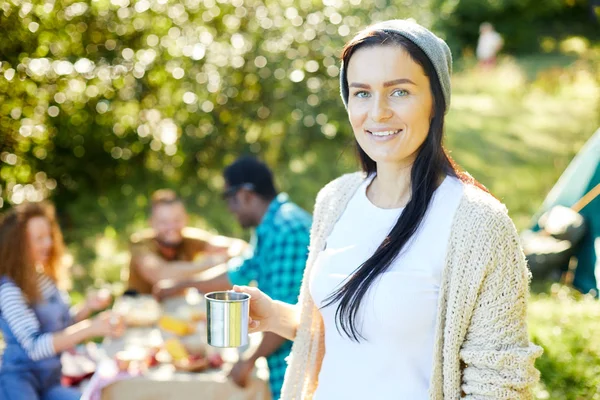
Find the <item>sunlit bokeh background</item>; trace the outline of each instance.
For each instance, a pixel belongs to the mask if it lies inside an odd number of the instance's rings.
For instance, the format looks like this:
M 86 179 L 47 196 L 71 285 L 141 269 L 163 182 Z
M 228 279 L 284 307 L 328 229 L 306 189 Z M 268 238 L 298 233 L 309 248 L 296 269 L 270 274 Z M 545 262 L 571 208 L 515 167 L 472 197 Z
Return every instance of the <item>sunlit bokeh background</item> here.
M 446 39 L 453 49 L 455 64 L 452 109 L 448 115 L 446 144 L 455 159 L 506 204 L 519 230 L 525 228 L 559 175 L 600 123 L 600 51 L 597 1 L 593 0 L 161 0 L 91 0 L 80 2 L 65 0 L 0 0 L 0 210 L 25 201 L 51 200 L 56 204 L 73 263 L 74 296 L 93 285 L 117 285 L 127 275 L 127 237 L 145 224 L 149 193 L 161 187 L 175 188 L 185 200 L 196 225 L 228 235 L 247 237 L 220 202 L 222 168 L 241 154 L 256 154 L 273 167 L 279 187 L 310 212 L 319 187 L 342 173 L 356 169 L 352 136 L 339 95 L 339 54 L 344 43 L 363 26 L 389 18 L 413 18 Z M 531 301 L 531 336 L 547 350 L 538 364 L 544 375 L 536 396 L 541 399 L 600 399 L 600 310 L 594 300 L 580 299 L 566 287 L 544 287 Z M 495 71 L 479 71 L 473 55 L 481 22 L 493 22 L 506 44 Z

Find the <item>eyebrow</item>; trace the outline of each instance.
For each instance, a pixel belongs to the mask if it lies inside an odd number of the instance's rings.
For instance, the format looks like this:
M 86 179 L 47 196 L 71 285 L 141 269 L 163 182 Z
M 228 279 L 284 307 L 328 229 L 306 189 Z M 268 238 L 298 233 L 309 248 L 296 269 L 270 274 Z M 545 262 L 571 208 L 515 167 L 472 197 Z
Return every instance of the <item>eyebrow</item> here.
M 386 87 L 394 86 L 396 85 L 409 83 L 408 84 L 416 85 L 413 81 L 407 78 L 400 78 L 402 79 L 398 79 L 390 81 L 384 82 L 383 86 Z M 369 89 L 370 85 L 366 84 L 353 82 L 348 86 L 351 87 Z

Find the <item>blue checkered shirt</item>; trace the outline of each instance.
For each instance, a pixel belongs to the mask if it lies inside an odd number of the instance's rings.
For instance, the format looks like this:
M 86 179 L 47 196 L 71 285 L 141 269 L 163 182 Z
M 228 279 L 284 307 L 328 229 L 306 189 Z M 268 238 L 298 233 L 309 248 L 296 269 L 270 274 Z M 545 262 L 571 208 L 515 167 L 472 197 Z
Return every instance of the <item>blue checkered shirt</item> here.
M 256 229 L 251 242 L 251 250 L 244 256 L 232 259 L 229 263 L 229 280 L 236 285 L 247 285 L 254 280 L 258 287 L 273 299 L 296 305 L 298 299 L 303 273 L 308 255 L 309 235 L 312 219 L 309 213 L 290 201 L 286 193 L 281 193 L 270 204 L 260 224 Z M 290 353 L 292 342 L 286 341 L 279 349 L 267 357 L 270 374 L 270 384 L 273 400 L 279 399 L 287 364 L 285 359 Z

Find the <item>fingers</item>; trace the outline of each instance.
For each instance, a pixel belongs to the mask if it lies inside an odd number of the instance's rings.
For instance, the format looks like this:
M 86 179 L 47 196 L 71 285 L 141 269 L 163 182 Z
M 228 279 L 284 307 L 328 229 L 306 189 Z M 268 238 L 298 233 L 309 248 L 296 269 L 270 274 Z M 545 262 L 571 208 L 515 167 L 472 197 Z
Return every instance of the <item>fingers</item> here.
M 262 294 L 262 293 L 259 289 L 255 287 L 234 285 L 232 289 L 234 291 L 240 293 L 244 293 L 250 295 L 250 301 L 256 300 L 259 299 Z
M 171 296 L 174 291 L 173 286 L 169 286 L 163 285 L 159 284 L 155 285 L 153 289 L 153 296 L 159 301 L 161 301 L 170 296 Z
M 125 331 L 125 327 L 124 318 L 121 316 L 113 314 L 114 315 L 111 315 L 109 320 L 110 328 L 110 336 L 113 337 L 118 337 L 122 336 Z
M 124 317 L 116 313 L 110 312 L 106 312 L 104 317 L 108 324 L 108 335 L 114 338 L 122 336 L 126 328 L 125 326 Z
M 249 332 L 251 333 L 259 331 L 260 323 L 260 321 L 254 320 L 250 320 L 248 328 L 249 328 Z
M 156 300 L 160 302 L 163 299 L 164 295 L 164 290 L 162 289 L 156 289 L 154 290 L 153 291 L 153 295 Z

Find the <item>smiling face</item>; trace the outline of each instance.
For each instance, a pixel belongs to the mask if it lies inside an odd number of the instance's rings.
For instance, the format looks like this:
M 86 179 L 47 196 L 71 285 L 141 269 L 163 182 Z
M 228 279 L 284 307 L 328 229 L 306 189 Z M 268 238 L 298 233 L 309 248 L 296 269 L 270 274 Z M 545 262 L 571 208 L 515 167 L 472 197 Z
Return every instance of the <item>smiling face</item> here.
M 150 223 L 155 233 L 157 240 L 161 243 L 167 246 L 178 246 L 183 240 L 183 230 L 187 224 L 188 218 L 183 202 L 178 201 L 174 202 L 157 204 L 153 208 Z
M 52 255 L 53 245 L 52 228 L 50 223 L 46 217 L 42 216 L 37 216 L 32 218 L 28 221 L 26 226 L 30 256 L 31 259 L 35 265 L 47 266 Z
M 349 87 L 348 109 L 349 117 L 356 140 L 364 152 L 379 165 L 383 163 L 403 167 L 412 165 L 421 146 L 427 137 L 432 116 L 433 98 L 431 93 L 430 82 L 420 65 L 415 62 L 404 48 L 398 45 L 379 45 L 360 48 L 353 53 L 347 66 L 347 79 Z

